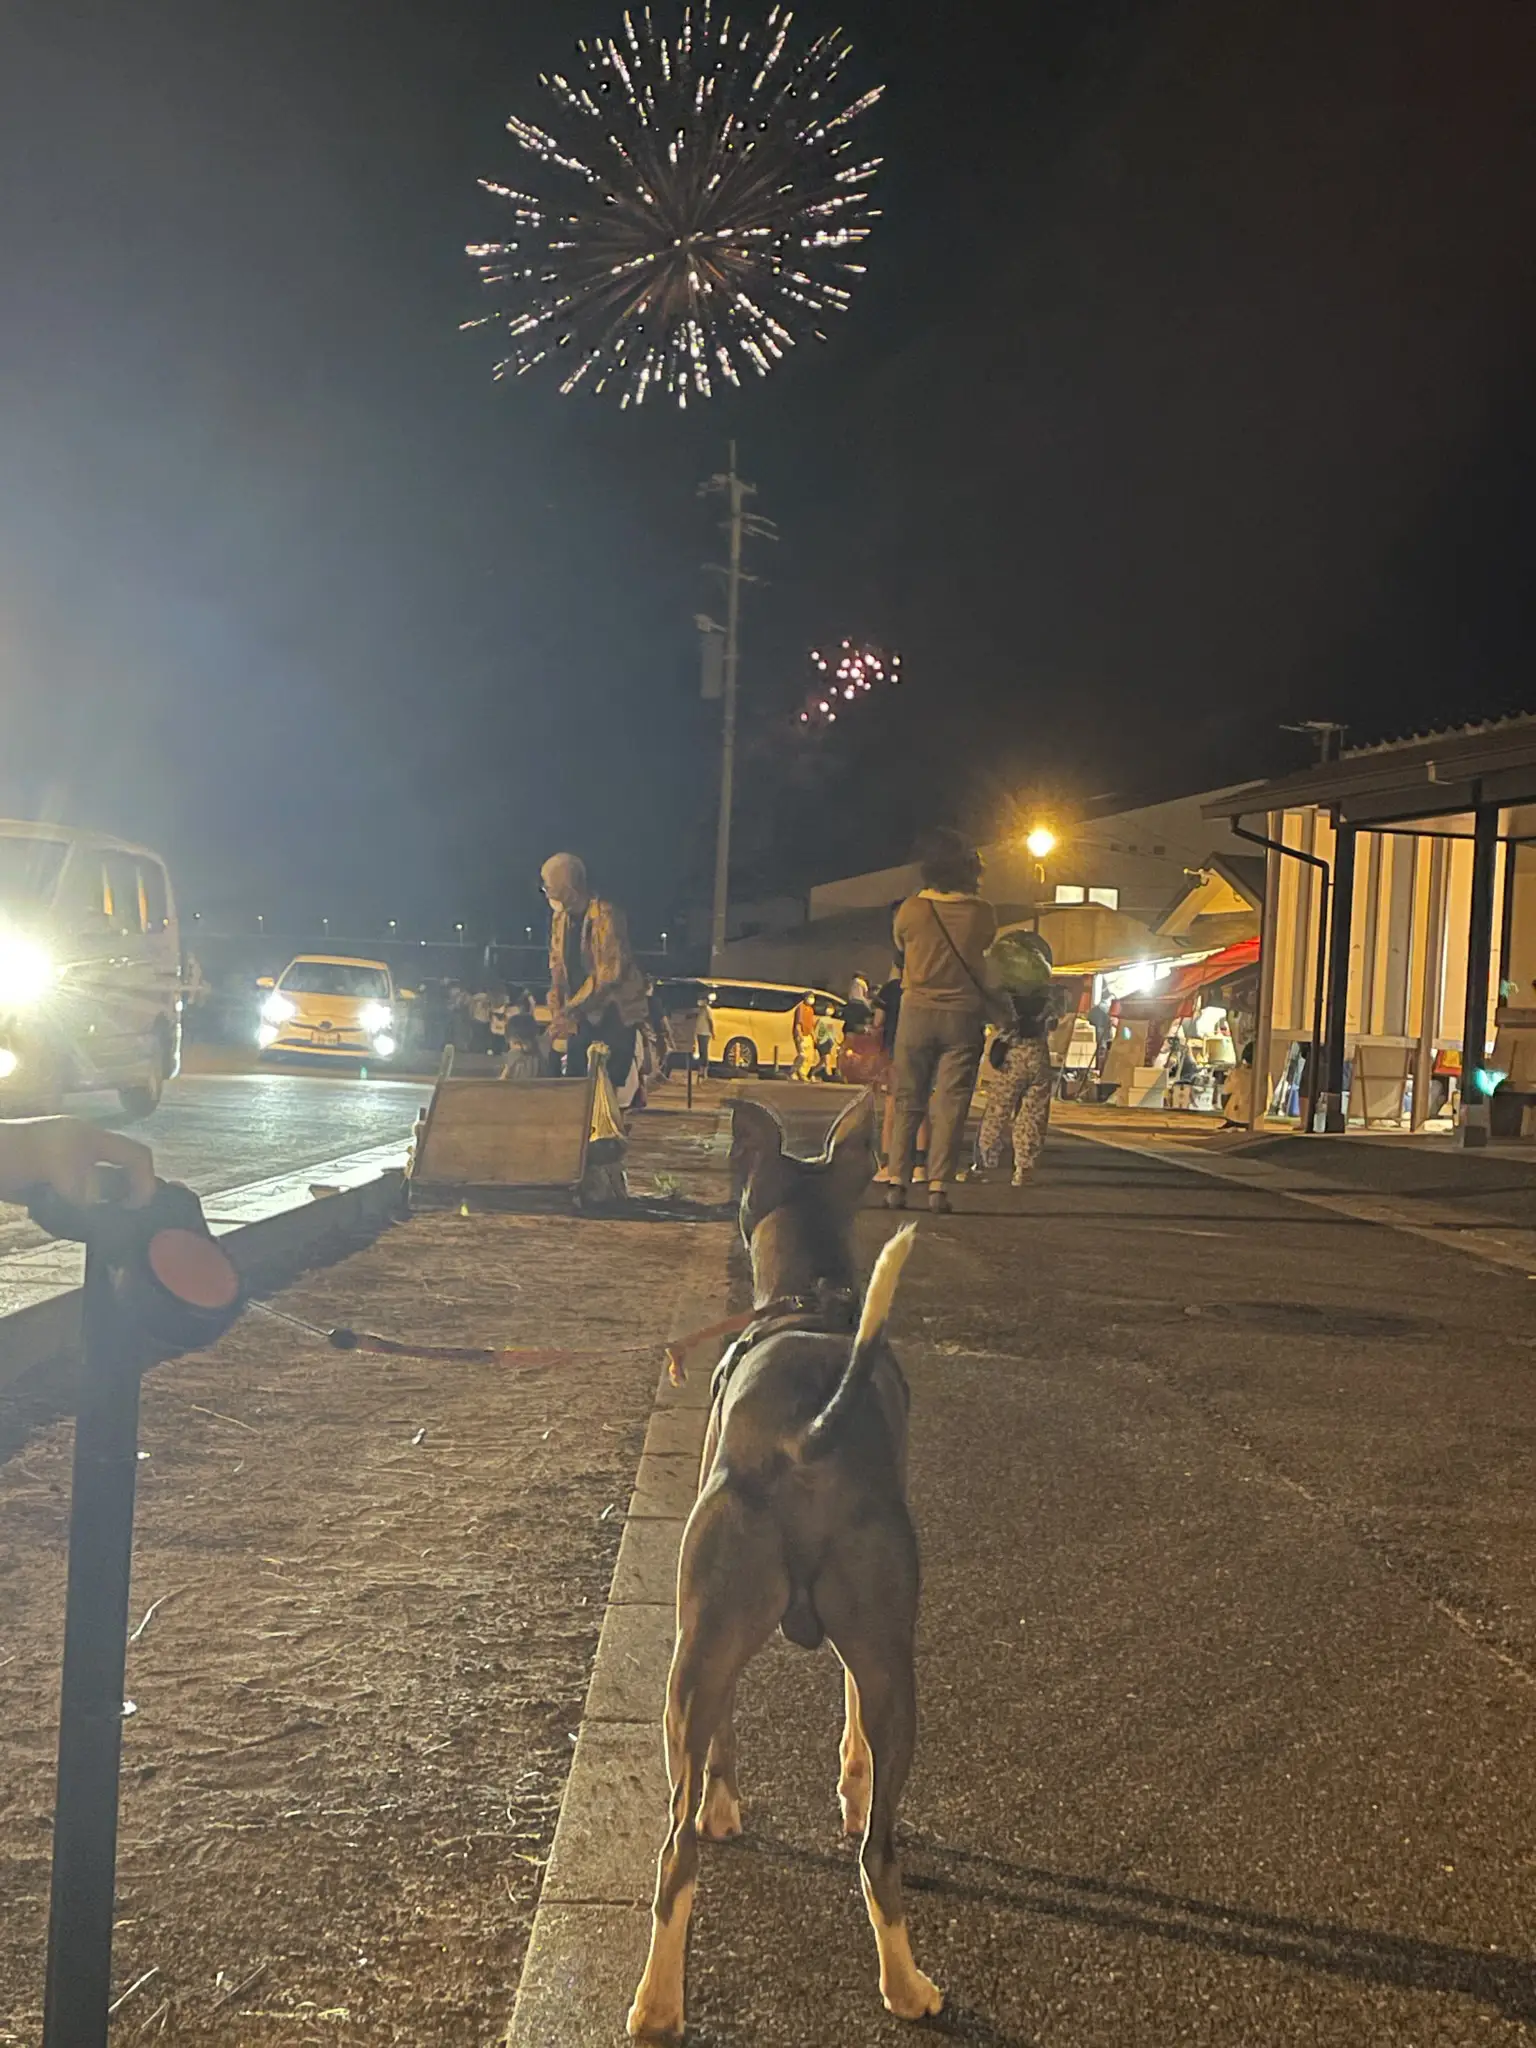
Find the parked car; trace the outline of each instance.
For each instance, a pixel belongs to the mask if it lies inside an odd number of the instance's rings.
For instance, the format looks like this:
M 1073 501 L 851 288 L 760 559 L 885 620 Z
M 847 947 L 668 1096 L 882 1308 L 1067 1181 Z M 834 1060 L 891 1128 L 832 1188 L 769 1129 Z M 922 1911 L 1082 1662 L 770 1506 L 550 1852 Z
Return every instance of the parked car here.
M 0 820 L 0 1113 L 53 1113 L 71 1091 L 112 1090 L 128 1116 L 145 1117 L 158 1106 L 165 1082 L 180 1071 L 183 974 L 179 925 L 167 866 L 158 854 L 108 835 L 46 823 Z
M 256 1040 L 263 1060 L 299 1057 L 329 1064 L 391 1061 L 396 1057 L 404 1036 L 402 1006 L 411 992 L 396 990 L 389 965 L 381 961 L 342 956 L 302 955 L 292 960 L 275 981 L 265 976 L 257 985 L 267 991 L 261 1007 Z
M 658 992 L 664 1012 L 673 1015 L 698 1008 L 706 991 L 711 995 L 714 1024 L 711 1051 L 712 1063 L 734 1073 L 789 1073 L 795 1062 L 794 1013 L 806 991 L 805 986 L 707 978 L 659 982 Z M 845 1006 L 843 999 L 825 991 L 810 991 L 819 1016 L 832 1017 L 840 1040 Z

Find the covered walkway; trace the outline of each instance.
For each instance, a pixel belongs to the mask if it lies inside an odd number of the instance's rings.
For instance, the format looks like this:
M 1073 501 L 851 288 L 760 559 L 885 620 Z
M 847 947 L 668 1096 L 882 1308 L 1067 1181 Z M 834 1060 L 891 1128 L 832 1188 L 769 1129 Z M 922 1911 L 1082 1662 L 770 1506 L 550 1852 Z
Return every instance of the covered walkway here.
M 1517 1130 L 1526 1061 L 1536 1035 L 1536 714 L 1338 753 L 1307 770 L 1213 800 L 1205 814 L 1266 851 L 1267 864 L 1253 1118 L 1256 1127 L 1295 1075 L 1301 1129 L 1340 1132 L 1350 1120 L 1424 1127 L 1447 1088 L 1457 1087 L 1456 1129 L 1463 1146 L 1486 1145 L 1490 1136 L 1490 1096 L 1506 1076 Z M 1489 1064 L 1496 1014 L 1501 1035 L 1498 1067 Z

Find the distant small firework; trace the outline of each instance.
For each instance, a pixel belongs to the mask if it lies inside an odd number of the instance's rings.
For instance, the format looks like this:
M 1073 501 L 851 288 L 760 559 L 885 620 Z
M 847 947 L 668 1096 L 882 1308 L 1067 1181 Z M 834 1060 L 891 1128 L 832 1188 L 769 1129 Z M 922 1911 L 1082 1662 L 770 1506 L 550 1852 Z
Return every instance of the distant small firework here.
M 878 649 L 845 639 L 832 655 L 813 649 L 810 659 L 818 675 L 798 716 L 801 727 L 823 727 L 835 723 L 868 695 L 901 683 L 901 655 L 887 654 Z
M 790 10 L 776 4 L 758 28 L 712 11 L 712 0 L 695 0 L 670 38 L 656 32 L 649 9 L 623 15 L 623 36 L 578 43 L 584 77 L 540 76 L 554 109 L 549 130 L 513 115 L 508 131 L 535 162 L 549 197 L 484 178 L 481 186 L 512 206 L 517 238 L 468 246 L 486 286 L 505 293 L 505 304 L 464 327 L 504 324 L 513 346 L 494 374 L 523 374 L 551 356 L 565 358 L 561 391 L 617 389 L 625 407 L 661 390 L 684 406 L 753 370 L 764 376 L 801 339 L 825 339 L 822 321 L 851 303 L 845 277 L 863 274 L 856 256 L 875 218 L 869 187 L 881 159 L 857 157 L 853 126 L 881 95 L 878 87 L 850 99 L 838 80 L 851 48 L 841 30 L 792 47 Z

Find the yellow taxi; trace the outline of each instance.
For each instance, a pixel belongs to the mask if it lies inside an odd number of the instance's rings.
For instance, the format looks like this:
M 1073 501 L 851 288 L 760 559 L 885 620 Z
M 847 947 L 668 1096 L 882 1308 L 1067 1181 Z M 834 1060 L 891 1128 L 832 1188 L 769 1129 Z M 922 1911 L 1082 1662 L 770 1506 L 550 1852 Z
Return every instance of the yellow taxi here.
M 400 1005 L 405 992 L 396 990 L 390 968 L 382 961 L 341 956 L 301 955 L 293 959 L 278 978 L 263 977 L 258 986 L 267 992 L 260 1006 L 257 1043 L 262 1059 L 303 1058 L 325 1063 L 391 1061 L 398 1053 L 403 1033 Z

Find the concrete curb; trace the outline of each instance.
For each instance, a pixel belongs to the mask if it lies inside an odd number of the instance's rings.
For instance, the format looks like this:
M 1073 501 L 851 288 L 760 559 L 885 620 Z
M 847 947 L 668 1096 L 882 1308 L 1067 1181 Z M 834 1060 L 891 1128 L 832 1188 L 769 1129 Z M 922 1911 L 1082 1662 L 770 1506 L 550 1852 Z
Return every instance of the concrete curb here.
M 667 1819 L 668 1793 L 660 1724 L 674 1633 L 676 1561 L 683 1526 L 694 1499 L 718 1344 L 693 1354 L 684 1387 L 672 1387 L 663 1369 L 631 1500 L 584 1712 L 504 2048 L 584 2048 L 625 2039 L 623 2023 L 645 1960 L 656 1858 Z M 719 1319 L 728 1286 L 729 1241 L 709 1250 L 679 1290 L 671 1325 L 680 1334 Z
M 300 1171 L 210 1196 L 205 1206 L 211 1229 L 226 1245 L 237 1268 L 247 1280 L 264 1267 L 315 1252 L 332 1237 L 351 1235 L 377 1226 L 399 1201 L 405 1145 L 403 1141 L 338 1158 Z M 78 1348 L 84 1256 L 81 1246 L 49 1242 L 0 1260 L 0 1390 L 49 1360 Z M 310 1189 L 320 1185 L 337 1191 L 317 1198 Z
M 1291 1168 L 1243 1158 L 1241 1154 L 1211 1154 L 1180 1144 L 1154 1145 L 1075 1124 L 1062 1132 L 1111 1149 L 1126 1151 L 1167 1166 L 1181 1168 L 1303 1203 L 1355 1221 L 1377 1224 L 1536 1279 L 1536 1233 L 1515 1224 L 1496 1226 L 1497 1236 L 1485 1221 L 1469 1227 L 1464 1215 L 1448 1207 L 1384 1195 L 1341 1193 L 1336 1185 Z

